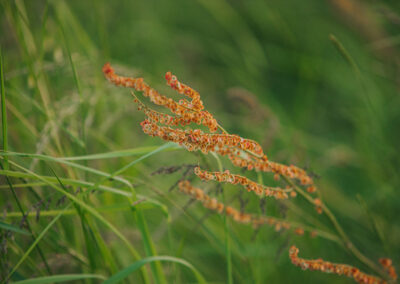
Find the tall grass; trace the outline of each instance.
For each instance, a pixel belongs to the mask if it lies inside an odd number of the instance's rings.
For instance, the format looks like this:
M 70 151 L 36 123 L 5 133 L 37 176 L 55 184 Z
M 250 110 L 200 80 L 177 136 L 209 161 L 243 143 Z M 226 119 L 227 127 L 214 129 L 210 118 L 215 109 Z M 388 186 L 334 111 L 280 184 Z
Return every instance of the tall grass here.
M 106 279 L 111 283 L 186 283 L 190 282 L 237 283 L 348 282 L 339 276 L 304 272 L 292 265 L 287 253 L 291 244 L 295 244 L 306 258 L 322 257 L 335 263 L 348 263 L 367 273 L 377 275 L 378 258 L 387 257 L 398 267 L 400 250 L 399 198 L 395 191 L 399 186 L 400 99 L 398 95 L 399 46 L 396 35 L 400 8 L 397 3 L 350 2 L 308 0 L 304 2 L 228 1 L 119 2 L 105 1 L 0 1 L 0 67 L 2 139 L 0 155 L 0 202 L 2 215 L 0 219 L 0 279 L 24 283 L 47 283 L 73 281 L 84 283 L 98 283 Z M 141 77 L 162 93 L 175 99 L 181 98 L 163 86 L 162 74 L 169 70 L 201 93 L 205 105 L 225 131 L 259 141 L 271 159 L 304 168 L 313 176 L 328 214 L 318 215 L 301 195 L 292 200 L 262 199 L 231 184 L 224 184 L 222 196 L 215 183 L 202 183 L 192 174 L 194 166 L 221 171 L 231 167 L 229 162 L 195 152 L 188 152 L 174 144 L 166 144 L 143 134 L 139 125 L 143 114 L 137 111 L 128 90 L 109 86 L 100 69 L 109 60 L 121 74 Z M 269 216 L 305 229 L 306 237 L 283 230 L 277 231 L 269 226 L 255 228 L 234 222 L 230 216 L 217 214 L 179 192 L 178 182 L 188 180 L 224 204 L 258 216 Z M 236 173 L 264 185 L 284 186 L 267 173 L 241 172 Z M 307 233 L 314 231 L 320 236 L 314 238 Z

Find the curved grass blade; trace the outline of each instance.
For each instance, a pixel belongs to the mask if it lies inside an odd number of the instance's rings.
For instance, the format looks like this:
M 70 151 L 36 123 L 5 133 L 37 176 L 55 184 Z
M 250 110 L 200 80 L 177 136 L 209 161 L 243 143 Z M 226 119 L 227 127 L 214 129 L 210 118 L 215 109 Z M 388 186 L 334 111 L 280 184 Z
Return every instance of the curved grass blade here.
M 103 172 L 99 170 L 88 167 L 75 163 L 69 161 L 65 158 L 59 158 L 46 155 L 15 152 L 0 152 L 0 157 L 4 157 L 4 159 L 9 156 L 13 156 L 33 158 L 45 161 L 57 162 L 63 164 L 101 176 L 102 176 L 108 179 L 116 180 L 126 185 L 132 189 L 131 183 L 127 180 L 123 178 L 116 176 L 126 170 L 130 167 L 139 162 L 161 151 L 172 148 L 177 145 L 173 143 L 167 143 L 162 145 L 155 148 L 147 149 L 151 150 L 144 155 L 118 170 L 111 174 Z M 98 186 L 99 183 L 95 184 L 94 187 Z M 104 153 L 103 156 L 104 159 Z
M 169 215 L 168 207 L 158 201 L 154 199 L 143 196 L 139 194 L 135 196 L 138 198 L 138 201 L 134 208 L 142 210 L 154 209 L 156 208 L 160 209 L 169 221 L 170 216 Z M 90 188 L 94 187 L 95 183 L 80 180 L 64 178 L 58 178 L 63 184 L 75 186 L 80 186 L 84 188 Z M 57 181 L 56 177 L 45 176 L 41 176 L 41 178 L 46 180 L 46 182 L 40 182 L 14 185 L 14 187 L 24 188 L 30 186 L 47 186 L 49 182 L 53 183 Z M 31 174 L 17 171 L 10 171 L 0 170 L 0 175 L 10 176 L 14 177 L 38 179 L 36 175 Z M 107 186 L 99 185 L 97 188 L 102 191 L 109 192 L 111 193 L 128 197 L 132 197 L 132 193 Z M 9 188 L 6 186 L 1 186 L 0 184 L 0 189 L 4 189 Z M 35 212 L 30 212 L 33 214 Z M 10 216 L 10 214 L 7 215 Z
M 230 237 L 229 225 L 226 212 L 223 216 L 224 223 L 225 239 L 225 250 L 227 265 L 227 275 L 228 283 L 231 284 L 233 283 L 232 266 L 232 255 L 231 248 Z M 223 167 L 220 159 L 216 153 L 212 152 L 211 152 L 217 162 L 219 171 L 223 173 Z M 222 192 L 222 199 L 224 204 L 226 204 L 226 197 L 224 189 Z
M 66 157 L 62 157 L 58 159 L 60 159 L 68 161 L 89 160 L 104 159 L 116 158 L 132 156 L 137 155 L 142 155 L 147 154 L 161 147 L 159 146 L 149 146 L 147 147 L 141 147 L 123 150 L 117 151 L 87 155 L 82 156 Z M 167 149 L 162 149 L 165 151 L 173 151 L 181 149 L 183 149 L 177 145 L 174 145 L 177 147 L 171 147 Z
M 11 277 L 14 273 L 25 260 L 31 252 L 36 246 L 39 242 L 44 236 L 47 232 L 58 220 L 62 215 L 62 213 L 60 213 L 52 220 L 38 236 L 24 254 L 18 262 L 13 268 L 6 278 L 7 280 L 11 278 Z M 69 204 L 64 210 L 68 209 L 69 208 L 71 204 Z
M 23 208 L 21 203 L 9 178 L 6 176 L 5 178 L 8 185 L 11 191 L 19 210 L 23 216 L 25 215 L 25 211 Z M 37 245 L 36 248 L 42 260 L 45 265 L 47 272 L 51 274 L 51 270 L 45 257 L 39 245 Z M 26 222 L 27 228 L 30 233 L 33 240 L 35 240 L 35 235 L 28 220 L 26 220 Z M 3 167 L 1 161 L 0 164 L 0 169 L 3 170 Z
M 157 208 L 161 210 L 166 216 L 169 221 L 169 217 L 170 218 L 167 206 L 164 205 L 155 200 L 148 200 L 143 197 L 139 196 L 138 195 L 139 199 L 135 205 L 127 204 L 120 204 L 109 206 L 98 207 L 96 211 L 103 212 L 118 212 L 132 210 L 132 206 L 136 209 L 144 210 L 148 210 Z M 63 210 L 42 210 L 40 214 L 42 216 L 47 217 L 51 216 L 55 216 Z M 22 213 L 18 212 L 8 212 L 5 218 L 22 218 Z M 77 210 L 73 209 L 63 211 L 63 215 L 77 215 Z M 31 217 L 36 217 L 36 212 L 29 212 L 24 216 Z
M 0 78 L 1 98 L 1 102 L 2 122 L 2 130 L 3 146 L 3 150 L 7 152 L 8 148 L 7 121 L 6 104 L 5 97 L 4 76 L 3 63 L 2 50 L 0 45 Z M 8 169 L 8 166 L 7 159 L 5 159 L 4 164 L 5 169 Z
M 5 223 L 0 221 L 0 229 L 2 229 L 12 231 L 16 233 L 18 233 L 26 235 L 30 235 L 29 232 L 26 231 L 10 224 Z
M 113 179 L 118 181 L 128 186 L 129 187 L 131 187 L 131 183 L 127 180 L 120 177 L 111 177 L 111 175 L 107 173 L 88 167 L 58 158 L 46 155 L 38 154 L 23 153 L 15 152 L 0 152 L 0 156 L 4 157 L 9 156 L 13 156 L 24 157 L 33 158 L 45 161 L 56 162 L 70 166 L 76 168 L 101 176 Z
M 156 256 L 154 257 L 147 257 L 133 263 L 108 279 L 102 283 L 105 284 L 111 284 L 118 283 L 127 277 L 145 264 L 157 261 L 164 261 L 178 263 L 189 268 L 193 273 L 199 283 L 205 284 L 207 282 L 204 278 L 196 268 L 191 264 L 184 259 L 168 256 Z
M 86 279 L 102 279 L 102 280 L 106 279 L 104 276 L 96 274 L 70 274 L 66 275 L 57 275 L 51 276 L 41 277 L 30 279 L 14 282 L 16 284 L 37 284 L 56 283 L 63 283 L 67 281 L 81 280 Z
M 86 188 L 94 187 L 94 183 L 81 180 L 65 178 L 59 178 L 65 185 L 80 186 Z M 38 179 L 36 176 L 28 173 L 16 171 L 12 171 L 0 170 L 0 175 L 15 177 L 21 178 L 25 178 Z M 113 193 L 115 194 L 130 197 L 133 193 L 111 187 L 102 185 L 100 185 L 96 188 L 102 191 Z M 58 180 L 54 177 L 46 176 L 41 176 L 41 178 L 46 180 L 46 182 L 42 182 L 25 184 L 19 184 L 16 186 L 13 187 L 18 187 L 39 186 L 48 185 L 48 182 L 54 183 Z M 9 187 L 0 184 L 0 189 L 6 189 Z
M 112 224 L 103 217 L 97 210 L 80 200 L 72 194 L 66 191 L 62 188 L 57 186 L 54 184 L 49 182 L 45 179 L 31 171 L 25 168 L 14 162 L 10 161 L 12 165 L 30 174 L 36 176 L 40 180 L 48 184 L 49 186 L 63 194 L 69 199 L 77 204 L 81 207 L 86 210 L 107 227 L 116 235 L 120 238 L 123 243 L 127 246 L 129 250 L 136 259 L 141 259 L 140 255 L 125 236 Z M 148 279 L 146 271 L 142 270 L 142 274 L 144 279 L 146 283 L 148 283 Z

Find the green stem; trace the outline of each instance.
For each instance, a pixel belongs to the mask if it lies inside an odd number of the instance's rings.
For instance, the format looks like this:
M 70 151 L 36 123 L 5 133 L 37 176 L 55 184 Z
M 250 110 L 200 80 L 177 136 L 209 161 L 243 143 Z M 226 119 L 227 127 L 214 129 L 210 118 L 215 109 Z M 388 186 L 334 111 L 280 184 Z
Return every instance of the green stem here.
M 225 210 L 223 217 L 224 215 L 224 220 L 225 240 L 225 250 L 227 265 L 227 276 L 228 280 L 227 283 L 231 284 L 233 283 L 232 266 L 232 262 L 231 249 L 230 240 L 229 225 L 227 215 Z M 216 153 L 212 152 L 211 151 L 212 154 L 215 158 L 217 162 L 219 171 L 223 173 L 223 167 L 221 161 Z M 222 197 L 224 205 L 226 201 L 225 193 L 224 189 L 222 192 Z
M 44 182 L 57 191 L 65 195 L 69 199 L 90 213 L 90 214 L 107 227 L 116 235 L 120 238 L 122 242 L 126 245 L 129 250 L 136 259 L 141 259 L 140 255 L 125 236 L 111 223 L 104 218 L 98 211 L 84 202 L 80 200 L 72 194 L 66 191 L 62 188 L 48 181 L 40 176 L 29 170 L 21 166 L 16 163 L 9 161 L 12 165 L 36 177 L 40 180 Z M 142 268 L 142 275 L 145 283 L 149 283 L 146 271 Z
M 17 204 L 18 208 L 22 215 L 23 216 L 25 216 L 25 212 L 20 202 L 12 184 L 8 176 L 5 176 L 7 182 L 14 198 Z M 37 245 L 36 248 L 41 258 L 42 259 L 48 273 L 51 274 L 52 274 L 52 272 L 48 263 L 44 255 L 44 254 L 39 245 Z M 36 237 L 30 225 L 30 223 L 27 219 L 26 222 L 26 223 L 28 231 L 30 232 L 33 240 L 35 240 L 35 236 Z M 2 168 L 2 164 L 0 162 L 0 168 Z
M 341 237 L 344 247 L 348 249 L 353 255 L 363 263 L 382 276 L 382 277 L 387 278 L 386 273 L 377 265 L 367 257 L 359 251 L 357 247 L 353 244 L 341 226 L 334 215 L 326 205 L 322 202 L 322 207 L 323 211 L 327 216 Z M 284 176 L 280 176 L 309 202 L 314 205 L 315 204 L 314 199 L 292 181 L 288 178 Z
M 1 95 L 1 99 L 2 119 L 2 126 L 3 146 L 3 151 L 8 151 L 8 144 L 7 125 L 7 118 L 6 105 L 5 94 L 4 79 L 4 75 L 2 51 L 1 46 L 0 47 L 0 77 Z M 7 156 L 4 160 L 4 168 L 8 170 L 8 159 Z
M 151 238 L 145 218 L 141 211 L 142 210 L 136 210 L 133 206 L 133 208 L 136 212 L 135 211 L 136 219 L 137 223 L 142 235 L 145 250 L 148 257 L 157 257 L 157 252 L 155 248 L 155 246 Z M 166 284 L 167 282 L 164 275 L 160 261 L 149 263 L 156 283 L 161 283 Z

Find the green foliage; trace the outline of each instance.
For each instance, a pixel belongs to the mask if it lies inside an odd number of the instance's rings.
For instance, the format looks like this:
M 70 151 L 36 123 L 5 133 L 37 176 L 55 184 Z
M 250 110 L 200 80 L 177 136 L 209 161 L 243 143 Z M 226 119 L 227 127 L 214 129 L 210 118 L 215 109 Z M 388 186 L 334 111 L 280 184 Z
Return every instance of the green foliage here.
M 217 163 L 212 156 L 182 151 L 180 147 L 143 134 L 139 125 L 144 115 L 137 111 L 128 90 L 114 87 L 107 83 L 101 72 L 102 65 L 109 61 L 122 75 L 143 77 L 152 86 L 171 97 L 180 98 L 164 86 L 163 74 L 169 70 L 200 93 L 206 107 L 228 131 L 260 142 L 272 160 L 306 168 L 320 177 L 316 182 L 324 199 L 353 243 L 375 262 L 381 257 L 390 257 L 399 270 L 400 257 L 399 186 L 400 97 L 398 93 L 400 62 L 399 37 L 400 6 L 397 2 L 292 0 L 286 1 L 183 1 L 46 1 L 0 0 L 0 72 L 1 100 L 0 203 L 2 215 L 0 221 L 0 281 L 8 278 L 19 283 L 50 283 L 76 280 L 85 283 L 98 283 L 102 279 L 116 279 L 130 283 L 182 283 L 208 281 L 214 283 L 289 283 L 298 282 L 349 283 L 347 279 L 320 273 L 303 272 L 290 264 L 286 251 L 291 244 L 296 244 L 305 256 L 352 264 L 369 273 L 374 273 L 343 248 L 327 218 L 315 214 L 314 209 L 299 197 L 292 202 L 263 201 L 232 186 L 224 185 L 224 202 L 237 207 L 245 203 L 246 211 L 288 219 L 326 232 L 326 237 L 297 236 L 265 227 L 256 230 L 207 211 L 180 194 L 174 185 L 183 177 L 188 165 L 200 164 L 211 170 L 226 169 L 241 174 L 224 159 Z M 268 184 L 276 184 L 271 175 L 249 173 L 248 177 Z M 189 173 L 185 176 L 217 196 L 214 183 L 202 184 Z M 357 16 L 345 3 L 354 3 Z

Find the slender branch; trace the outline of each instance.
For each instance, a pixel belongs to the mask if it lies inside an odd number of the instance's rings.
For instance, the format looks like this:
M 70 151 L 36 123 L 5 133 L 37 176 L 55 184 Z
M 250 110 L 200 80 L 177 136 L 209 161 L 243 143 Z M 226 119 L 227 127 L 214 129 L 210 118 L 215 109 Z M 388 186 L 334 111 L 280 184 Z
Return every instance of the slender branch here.
M 323 211 L 327 216 L 330 220 L 341 237 L 344 247 L 348 249 L 353 255 L 363 263 L 379 274 L 385 278 L 387 278 L 386 273 L 377 265 L 367 257 L 359 251 L 357 247 L 353 244 L 341 226 L 334 215 L 328 207 L 322 202 L 322 207 L 321 205 Z M 286 177 L 282 176 L 285 181 L 291 186 L 300 194 L 312 204 L 314 204 L 314 199 L 292 181 Z

